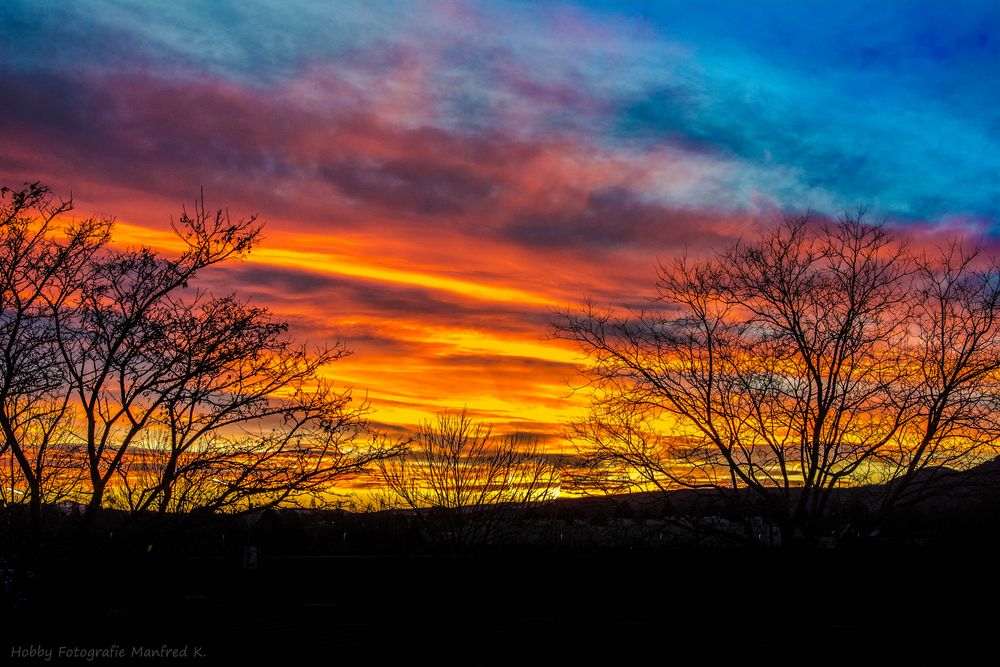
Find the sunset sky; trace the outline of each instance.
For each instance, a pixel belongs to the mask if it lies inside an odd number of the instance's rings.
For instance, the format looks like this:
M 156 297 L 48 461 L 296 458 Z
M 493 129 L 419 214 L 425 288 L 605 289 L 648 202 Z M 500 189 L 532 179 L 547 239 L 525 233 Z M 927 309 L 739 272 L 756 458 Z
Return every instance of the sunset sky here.
M 442 409 L 467 407 L 501 427 L 552 435 L 586 403 L 577 393 L 579 356 L 567 343 L 549 340 L 553 309 L 590 298 L 601 304 L 642 306 L 652 294 L 656 259 L 716 248 L 783 214 L 810 209 L 829 216 L 860 204 L 919 235 L 957 230 L 992 241 L 1000 223 L 1000 7 L 999 3 L 701 2 L 199 2 L 11 1 L 0 4 L 0 185 L 40 180 L 75 200 L 79 214 L 106 213 L 118 216 L 117 242 L 169 244 L 169 219 L 204 190 L 207 204 L 265 220 L 265 240 L 247 261 L 204 274 L 214 292 L 237 291 L 289 318 L 298 339 L 344 341 L 355 354 L 331 368 L 332 377 L 370 398 L 378 422 L 406 427 Z

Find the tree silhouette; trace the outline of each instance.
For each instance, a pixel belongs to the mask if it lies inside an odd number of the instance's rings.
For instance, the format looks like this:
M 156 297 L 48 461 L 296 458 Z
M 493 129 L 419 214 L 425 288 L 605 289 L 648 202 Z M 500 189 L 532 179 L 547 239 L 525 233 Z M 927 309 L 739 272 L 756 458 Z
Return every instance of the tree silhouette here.
M 37 523 L 43 499 L 58 500 L 71 488 L 73 480 L 66 475 L 80 466 L 65 461 L 72 453 L 71 434 L 67 432 L 74 419 L 65 371 L 61 365 L 53 313 L 68 306 L 91 278 L 97 265 L 96 257 L 109 240 L 112 222 L 106 218 L 90 218 L 80 221 L 66 219 L 72 202 L 55 199 L 47 188 L 35 182 L 19 190 L 0 188 L 0 345 L 3 349 L 0 370 L 0 427 L 3 431 L 3 449 L 9 458 L 9 473 L 3 484 L 6 501 L 27 500 L 33 523 Z M 26 488 L 16 488 L 20 481 Z
M 746 517 L 763 516 L 780 527 L 784 541 L 815 537 L 829 528 L 830 504 L 840 487 L 880 483 L 875 521 L 912 496 L 933 490 L 928 480 L 995 455 L 997 392 L 1000 371 L 1000 270 L 979 249 L 965 250 L 957 241 L 935 255 L 914 255 L 881 224 L 867 224 L 861 211 L 832 222 L 814 223 L 807 217 L 790 219 L 753 241 L 739 241 L 715 257 L 696 261 L 683 257 L 659 267 L 656 300 L 648 310 L 615 313 L 588 306 L 563 314 L 555 325 L 557 336 L 577 342 L 589 356 L 589 376 L 595 393 L 590 416 L 573 427 L 591 484 L 617 490 L 640 488 L 711 488 L 748 505 Z
M 432 540 L 460 549 L 497 540 L 508 526 L 507 522 L 529 504 L 552 498 L 558 487 L 558 469 L 554 462 L 542 455 L 536 441 L 521 438 L 516 435 L 495 435 L 487 424 L 474 420 L 464 410 L 458 413 L 441 413 L 435 422 L 421 424 L 408 454 L 379 462 L 382 477 L 391 497 L 390 505 L 400 505 L 414 512 Z
M 234 510 L 304 501 L 321 502 L 333 483 L 396 451 L 366 426 L 366 405 L 353 403 L 349 390 L 338 390 L 320 374 L 323 367 L 348 354 L 341 344 L 310 350 L 289 338 L 286 323 L 232 295 L 214 296 L 192 288 L 200 270 L 247 255 L 259 238 L 261 227 L 254 217 L 234 221 L 224 210 L 209 211 L 201 200 L 172 225 L 184 249 L 173 258 L 148 248 L 120 248 L 111 245 L 112 219 L 67 220 L 72 203 L 55 199 L 46 187 L 34 183 L 20 190 L 4 189 L 0 221 L 0 272 L 3 306 L 0 322 L 0 426 L 12 465 L 7 493 L 23 480 L 34 523 L 44 502 L 67 496 L 85 502 L 90 517 L 108 503 L 134 511 Z

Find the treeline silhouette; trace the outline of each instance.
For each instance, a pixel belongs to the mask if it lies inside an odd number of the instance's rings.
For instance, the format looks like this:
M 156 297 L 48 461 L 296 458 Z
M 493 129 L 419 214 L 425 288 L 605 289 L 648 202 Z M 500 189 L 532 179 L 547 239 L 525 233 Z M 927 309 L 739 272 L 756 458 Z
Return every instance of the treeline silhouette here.
M 464 411 L 443 413 L 408 437 L 393 439 L 370 424 L 370 408 L 322 374 L 349 351 L 342 343 L 316 347 L 294 342 L 284 320 L 234 294 L 214 295 L 197 287 L 204 269 L 246 257 L 260 240 L 262 225 L 253 217 L 236 219 L 199 201 L 173 221 L 175 253 L 112 244 L 113 218 L 71 218 L 72 204 L 37 183 L 3 191 L 0 200 L 0 458 L 0 491 L 10 543 L 29 533 L 31 544 L 58 543 L 66 532 L 119 541 L 129 534 L 156 553 L 163 536 L 208 529 L 212 545 L 264 516 L 291 525 L 308 525 L 318 551 L 370 542 L 378 548 L 467 550 L 490 545 L 598 546 L 827 545 L 879 539 L 904 510 L 974 481 L 988 489 L 994 476 L 973 474 L 996 454 L 1000 381 L 1000 269 L 984 250 L 954 241 L 926 252 L 906 246 L 882 223 L 868 224 L 862 212 L 833 222 L 794 218 L 707 258 L 662 264 L 658 274 L 659 297 L 646 311 L 603 311 L 590 304 L 560 314 L 555 335 L 574 341 L 587 353 L 592 412 L 567 433 L 578 449 L 568 457 L 548 456 L 534 439 L 494 432 Z M 337 488 L 360 477 L 371 489 L 346 501 Z M 566 490 L 593 498 L 555 500 Z

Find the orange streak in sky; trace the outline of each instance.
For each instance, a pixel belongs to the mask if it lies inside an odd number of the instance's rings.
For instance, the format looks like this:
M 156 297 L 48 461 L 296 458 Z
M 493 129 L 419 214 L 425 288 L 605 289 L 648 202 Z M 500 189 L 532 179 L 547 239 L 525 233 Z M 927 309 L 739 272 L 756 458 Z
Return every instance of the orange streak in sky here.
M 366 263 L 361 257 L 328 252 L 312 252 L 276 247 L 259 247 L 250 255 L 249 262 L 281 267 L 293 267 L 321 273 L 349 276 L 436 289 L 486 301 L 511 302 L 527 304 L 552 305 L 552 300 L 544 296 L 517 289 L 480 283 L 427 273 L 418 272 Z M 146 228 L 119 222 L 116 226 L 116 237 L 119 242 L 151 244 L 169 250 L 180 250 L 183 246 L 170 234 L 153 231 Z
M 353 386 L 358 397 L 365 396 L 373 403 L 375 421 L 411 427 L 439 411 L 467 406 L 473 415 L 491 420 L 500 428 L 535 431 L 557 435 L 566 421 L 580 414 L 586 403 L 583 396 L 571 395 L 568 383 L 581 359 L 578 351 L 561 341 L 544 340 L 545 332 L 506 331 L 471 328 L 460 317 L 447 326 L 419 321 L 420 313 L 400 312 L 394 321 L 350 314 L 352 304 L 341 304 L 342 311 L 320 315 L 332 338 L 347 327 L 346 341 L 355 354 L 332 365 L 327 373 L 342 385 Z M 489 303 L 523 305 L 543 312 L 556 301 L 540 293 L 438 274 L 428 270 L 415 271 L 374 262 L 361 255 L 366 250 L 354 242 L 325 237 L 308 244 L 312 248 L 332 245 L 357 251 L 359 256 L 327 250 L 302 250 L 287 247 L 288 238 L 268 238 L 244 263 L 277 267 L 422 288 Z M 171 232 L 118 221 L 114 241 L 120 245 L 150 245 L 166 252 L 177 252 L 183 247 Z M 353 343 L 350 331 L 381 334 L 411 346 L 406 358 L 382 352 L 377 346 Z M 276 308 L 280 316 L 314 317 L 324 311 L 325 304 L 303 303 L 301 309 Z M 495 359 L 496 367 L 486 369 L 476 366 L 475 358 Z M 530 367 L 533 359 L 546 364 L 542 369 Z M 295 239 L 295 246 L 302 246 L 302 239 Z M 553 367 L 563 369 L 553 376 Z M 466 357 L 472 362 L 455 362 Z

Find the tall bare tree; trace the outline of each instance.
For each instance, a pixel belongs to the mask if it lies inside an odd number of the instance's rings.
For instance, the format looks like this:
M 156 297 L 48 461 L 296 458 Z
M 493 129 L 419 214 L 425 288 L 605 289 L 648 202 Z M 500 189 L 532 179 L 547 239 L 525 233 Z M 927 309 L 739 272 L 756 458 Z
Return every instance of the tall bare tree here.
M 326 366 L 348 354 L 341 344 L 309 349 L 288 337 L 287 324 L 231 295 L 216 297 L 191 288 L 201 270 L 248 255 L 262 229 L 254 217 L 234 221 L 224 210 L 209 211 L 200 200 L 173 225 L 184 249 L 175 257 L 149 249 L 112 247 L 110 218 L 67 219 L 72 203 L 55 199 L 46 187 L 34 184 L 17 191 L 4 189 L 0 220 L 0 357 L 0 426 L 10 463 L 6 502 L 26 494 L 35 523 L 43 502 L 67 495 L 86 502 L 89 517 L 108 502 L 139 511 L 170 511 L 200 508 L 231 510 L 323 499 L 333 483 L 396 451 L 367 427 L 365 403 L 353 403 L 350 390 L 337 388 L 321 375 Z
M 593 480 L 617 489 L 708 487 L 752 502 L 752 512 L 766 515 L 780 527 L 786 541 L 822 530 L 831 498 L 841 486 L 884 483 L 883 514 L 904 497 L 921 470 L 972 465 L 993 454 L 998 431 L 995 418 L 996 384 L 1000 367 L 996 265 L 975 269 L 982 253 L 961 251 L 958 245 L 940 257 L 917 256 L 892 237 L 883 224 L 866 224 L 863 211 L 834 222 L 812 222 L 806 217 L 790 219 L 751 242 L 738 242 L 717 256 L 693 262 L 684 257 L 659 267 L 657 300 L 648 311 L 615 313 L 588 306 L 563 315 L 556 324 L 557 336 L 578 342 L 589 356 L 594 398 L 590 419 L 573 427 Z
M 83 425 L 82 432 L 91 487 L 88 502 L 89 512 L 99 510 L 107 487 L 133 444 L 142 436 L 169 393 L 169 388 L 184 383 L 185 357 L 194 350 L 173 343 L 171 326 L 177 312 L 186 309 L 181 292 L 201 270 L 230 258 L 245 256 L 259 236 L 260 227 L 253 218 L 232 221 L 224 211 L 208 212 L 201 203 L 192 217 L 185 212 L 174 229 L 187 246 L 178 258 L 166 258 L 149 248 L 129 249 L 106 249 L 88 281 L 81 286 L 80 298 L 53 312 L 54 328 L 69 386 Z
M 536 441 L 523 439 L 515 435 L 495 435 L 489 425 L 472 419 L 464 409 L 458 413 L 441 413 L 435 422 L 421 425 L 408 454 L 379 462 L 382 477 L 389 492 L 396 502 L 414 512 L 433 540 L 459 549 L 492 541 L 500 537 L 509 520 L 530 504 L 552 498 L 558 489 L 559 471 L 555 463 L 540 452 Z
M 55 198 L 47 187 L 34 182 L 18 190 L 0 187 L 0 428 L 3 432 L 3 449 L 11 461 L 4 491 L 8 503 L 26 498 L 33 522 L 37 523 L 43 500 L 59 500 L 73 481 L 73 438 L 68 428 L 73 418 L 64 369 L 60 362 L 53 314 L 71 304 L 96 271 L 95 258 L 110 238 L 111 219 L 96 217 L 79 220 L 67 219 L 73 202 Z

